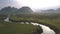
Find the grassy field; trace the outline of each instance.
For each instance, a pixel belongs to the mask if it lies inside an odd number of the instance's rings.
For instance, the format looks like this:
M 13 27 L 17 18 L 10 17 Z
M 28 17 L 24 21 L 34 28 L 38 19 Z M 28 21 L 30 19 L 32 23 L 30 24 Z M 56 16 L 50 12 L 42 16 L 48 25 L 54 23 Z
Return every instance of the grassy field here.
M 14 15 L 16 16 L 11 16 L 10 20 L 15 21 L 15 22 L 18 21 L 34 21 L 41 22 L 45 24 L 49 24 L 55 26 L 59 31 L 57 31 L 58 33 L 56 34 L 60 34 L 60 19 L 60 15 L 51 15 L 47 16 L 43 15 Z M 8 24 L 2 24 L 3 22 L 1 19 L 3 18 L 0 19 L 1 21 L 0 26 L 0 34 L 34 34 L 32 32 L 34 31 L 35 32 L 37 28 L 37 27 L 30 24 L 29 25 L 23 24 L 25 25 L 17 24 L 10 23 Z
M 19 17 L 15 16 L 12 16 L 12 20 L 19 21 L 34 21 L 41 22 L 45 24 L 49 24 L 55 26 L 59 31 L 57 31 L 58 33 L 56 34 L 60 34 L 60 17 L 59 15 L 52 15 L 48 16 L 42 15 L 33 15 L 31 16 L 27 16 L 29 17 L 23 16 L 25 17 L 21 17 L 17 16 Z
M 0 34 L 33 34 L 33 32 L 35 32 L 37 28 L 37 27 L 30 24 L 29 25 L 27 24 L 12 24 L 14 23 L 2 24 L 0 21 Z

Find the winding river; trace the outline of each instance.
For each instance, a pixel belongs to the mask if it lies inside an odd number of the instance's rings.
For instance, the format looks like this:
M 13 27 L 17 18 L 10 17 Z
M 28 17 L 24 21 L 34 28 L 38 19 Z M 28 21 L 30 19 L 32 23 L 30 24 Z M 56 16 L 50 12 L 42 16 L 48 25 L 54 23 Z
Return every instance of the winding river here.
M 41 24 L 35 23 L 30 23 L 37 26 L 39 25 L 42 29 L 43 31 L 44 32 L 40 34 L 55 34 L 55 32 L 47 26 Z
M 55 34 L 55 31 L 50 28 L 47 26 L 40 24 L 31 22 L 32 25 L 36 26 L 40 26 L 42 28 L 43 32 L 43 33 L 40 34 Z M 10 22 L 9 19 L 9 17 L 8 16 L 7 18 L 3 20 L 6 22 Z M 21 22 L 21 24 L 29 24 L 29 22 L 23 23 L 25 22 Z

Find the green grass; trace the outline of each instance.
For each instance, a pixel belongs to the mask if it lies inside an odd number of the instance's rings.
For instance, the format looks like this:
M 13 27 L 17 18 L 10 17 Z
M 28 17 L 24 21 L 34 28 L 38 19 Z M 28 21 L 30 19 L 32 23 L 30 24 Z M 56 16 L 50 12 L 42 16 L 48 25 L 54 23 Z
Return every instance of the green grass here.
M 10 23 L 8 24 L 4 24 L 0 23 L 0 34 L 32 34 L 32 31 L 35 31 L 37 27 L 34 26 L 30 24 L 29 25 L 23 24 L 25 25 L 17 24 Z M 28 17 L 24 16 L 26 17 L 13 16 L 11 18 L 12 20 L 19 21 L 23 20 L 24 22 L 25 20 L 32 21 L 30 20 L 34 21 L 38 21 L 41 22 L 45 24 L 50 24 L 54 26 L 56 26 L 57 29 L 60 30 L 60 19 L 59 15 L 56 19 L 56 16 L 50 16 L 44 17 L 46 16 L 39 16 L 39 14 L 36 18 L 36 16 L 29 16 L 31 17 L 27 16 Z M 60 34 L 60 31 L 57 33 Z M 53 19 L 48 19 L 51 18 Z
M 56 18 L 58 19 L 51 19 L 53 20 L 48 19 L 44 19 L 40 20 L 39 21 L 46 24 L 50 24 L 54 26 L 56 26 L 56 27 L 59 31 L 58 30 L 58 34 L 60 34 L 60 18 Z
M 29 25 L 27 24 L 15 24 L 11 23 L 5 24 L 0 23 L 0 34 L 33 34 L 33 33 L 36 29 L 37 27 L 30 24 Z
M 59 18 L 54 18 L 54 15 L 53 18 L 52 18 L 52 16 L 50 16 L 52 19 L 50 19 L 48 17 L 34 18 L 34 17 L 29 17 L 29 18 L 27 17 L 22 18 L 22 17 L 17 18 L 16 16 L 11 17 L 15 20 L 19 21 L 18 20 L 27 20 L 30 21 L 31 19 L 32 21 L 38 21 L 44 23 L 44 24 L 50 24 L 56 27 L 58 30 L 60 30 L 60 17 Z M 57 33 L 60 34 L 60 31 Z M 17 20 L 17 19 L 19 19 Z

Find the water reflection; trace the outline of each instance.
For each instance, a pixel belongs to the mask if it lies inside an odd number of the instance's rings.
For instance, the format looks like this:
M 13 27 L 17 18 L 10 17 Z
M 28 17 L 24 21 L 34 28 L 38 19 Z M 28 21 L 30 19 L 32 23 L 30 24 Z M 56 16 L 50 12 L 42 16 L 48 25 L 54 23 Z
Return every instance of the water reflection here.
M 41 24 L 35 23 L 30 23 L 37 26 L 39 25 L 43 30 L 43 33 L 40 34 L 55 34 L 55 32 L 47 26 Z
M 21 22 L 21 24 L 24 24 L 24 22 Z
M 6 22 L 10 22 L 9 19 L 9 17 L 8 16 L 7 18 L 3 20 Z
M 30 23 L 26 22 L 24 23 L 28 24 Z

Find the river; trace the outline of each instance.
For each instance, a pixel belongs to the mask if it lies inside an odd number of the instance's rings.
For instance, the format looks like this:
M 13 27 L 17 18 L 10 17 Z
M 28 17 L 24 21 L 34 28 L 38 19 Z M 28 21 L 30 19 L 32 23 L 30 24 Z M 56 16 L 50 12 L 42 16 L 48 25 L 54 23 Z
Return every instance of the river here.
M 42 28 L 43 32 L 43 33 L 40 34 L 55 34 L 55 31 L 50 28 L 47 26 L 37 23 L 35 23 L 31 22 L 32 25 L 36 26 L 40 26 Z M 3 20 L 6 22 L 10 22 L 9 19 L 9 17 L 8 16 L 7 18 Z M 26 22 L 25 24 L 29 24 L 29 22 Z M 21 24 L 24 24 L 24 23 L 25 22 L 21 22 Z

